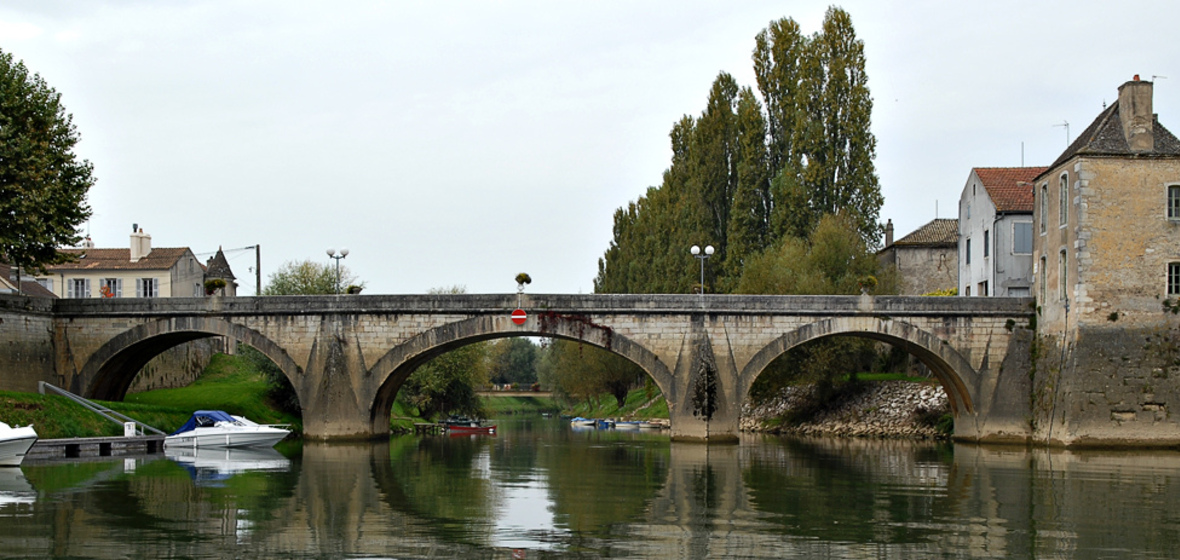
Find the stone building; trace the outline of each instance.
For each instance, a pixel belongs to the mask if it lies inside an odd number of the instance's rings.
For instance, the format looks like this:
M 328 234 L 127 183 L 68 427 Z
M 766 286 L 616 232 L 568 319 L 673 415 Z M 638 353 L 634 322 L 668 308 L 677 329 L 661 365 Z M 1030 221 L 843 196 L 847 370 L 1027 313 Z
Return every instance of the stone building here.
M 1105 108 L 1077 139 L 1035 181 L 1034 228 L 1034 293 L 1039 311 L 1036 330 L 1043 344 L 1039 346 L 1033 421 L 1040 437 L 1062 443 L 1084 443 L 1088 438 L 1157 444 L 1177 444 L 1180 415 L 1170 415 L 1170 408 L 1180 406 L 1180 317 L 1173 311 L 1180 296 L 1180 141 L 1159 122 L 1152 109 L 1153 85 L 1136 77 L 1119 88 L 1117 101 Z
M 960 197 L 958 228 L 958 280 L 959 294 L 965 296 L 999 296 L 1026 297 L 1031 295 L 1033 260 L 1033 180 L 1047 169 L 1042 167 L 986 168 L 972 168 Z
M 896 241 L 893 240 L 893 226 L 890 219 L 885 226 L 885 246 L 876 254 L 882 267 L 895 267 L 901 280 L 900 295 L 922 295 L 939 291 L 948 291 L 955 288 L 957 280 L 957 253 L 958 219 L 935 219 Z

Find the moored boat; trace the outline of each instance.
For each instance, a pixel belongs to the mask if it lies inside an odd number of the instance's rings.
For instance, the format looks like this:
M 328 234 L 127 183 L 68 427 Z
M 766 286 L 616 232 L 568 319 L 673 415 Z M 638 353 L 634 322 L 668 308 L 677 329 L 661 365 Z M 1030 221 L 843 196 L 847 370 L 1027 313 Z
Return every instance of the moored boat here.
M 593 419 L 581 417 L 576 417 L 570 420 L 571 426 L 587 426 L 591 427 L 595 426 L 597 421 Z
M 614 424 L 614 428 L 617 430 L 638 430 L 640 427 L 640 422 L 636 421 L 616 421 Z
M 494 435 L 496 432 L 496 425 L 486 425 L 483 421 L 464 417 L 451 417 L 441 422 L 449 434 L 456 435 L 483 434 Z
M 204 410 L 194 412 L 190 418 L 179 430 L 165 437 L 164 448 L 177 446 L 194 447 L 271 447 L 287 436 L 291 431 L 284 426 L 278 425 L 260 425 L 240 416 L 235 416 L 219 410 Z
M 6 423 L 0 421 L 0 466 L 19 466 L 30 448 L 37 441 L 38 437 L 32 425 L 21 427 L 12 427 Z

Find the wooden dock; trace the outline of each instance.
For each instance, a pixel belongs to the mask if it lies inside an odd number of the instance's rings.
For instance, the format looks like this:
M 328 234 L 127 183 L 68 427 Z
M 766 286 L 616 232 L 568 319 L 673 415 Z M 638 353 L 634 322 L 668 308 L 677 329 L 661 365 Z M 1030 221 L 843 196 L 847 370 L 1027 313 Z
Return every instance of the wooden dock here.
M 138 436 L 43 439 L 37 440 L 24 459 L 33 461 L 44 460 L 150 454 L 163 453 L 164 435 L 136 435 Z

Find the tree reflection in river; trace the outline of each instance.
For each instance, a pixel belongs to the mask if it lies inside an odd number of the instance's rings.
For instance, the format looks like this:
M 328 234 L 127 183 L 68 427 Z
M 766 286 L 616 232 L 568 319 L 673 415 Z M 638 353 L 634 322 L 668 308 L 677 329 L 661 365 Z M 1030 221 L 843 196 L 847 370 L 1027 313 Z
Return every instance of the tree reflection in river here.
M 564 422 L 535 420 L 503 422 L 497 437 L 409 437 L 378 444 L 307 444 L 284 447 L 285 459 L 247 462 L 228 456 L 206 463 L 197 477 L 185 462 L 154 456 L 27 464 L 0 477 L 0 557 L 176 558 L 507 557 L 514 549 L 527 557 L 758 558 L 975 558 L 1170 557 L 1180 544 L 1180 455 L 1174 452 L 1074 452 L 942 445 L 880 440 L 746 438 L 740 445 L 672 444 L 661 434 L 571 430 Z

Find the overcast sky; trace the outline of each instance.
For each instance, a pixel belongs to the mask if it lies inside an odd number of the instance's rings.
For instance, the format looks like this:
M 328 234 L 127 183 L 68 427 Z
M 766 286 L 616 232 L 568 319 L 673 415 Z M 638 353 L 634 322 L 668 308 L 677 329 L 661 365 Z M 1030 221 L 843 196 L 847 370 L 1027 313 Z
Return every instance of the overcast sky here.
M 423 293 L 434 287 L 462 285 L 471 293 L 512 293 L 517 272 L 531 274 L 530 293 L 591 293 L 598 260 L 611 240 L 613 212 L 658 184 L 670 160 L 668 133 L 676 119 L 702 112 L 710 85 L 720 71 L 732 73 L 742 85 L 755 86 L 750 58 L 756 34 L 775 18 L 792 17 L 810 34 L 818 29 L 828 2 L 554 1 L 293 2 L 289 1 L 73 2 L 7 0 L 0 5 L 0 49 L 16 56 L 60 93 L 82 139 L 76 151 L 96 167 L 89 232 L 98 247 L 126 247 L 133 222 L 151 235 L 154 247 L 189 247 L 202 258 L 224 246 L 244 295 L 254 293 L 254 252 L 236 249 L 260 244 L 263 280 L 285 261 L 330 261 L 326 248 L 349 248 L 344 264 L 368 285 L 365 293 Z M 1154 106 L 1163 124 L 1180 133 L 1180 42 L 1176 38 L 1180 2 L 879 2 L 841 2 L 865 46 L 878 150 L 876 165 L 885 201 L 880 219 L 893 219 L 899 237 L 936 217 L 955 217 L 959 194 L 972 167 L 1048 165 L 1134 74 L 1156 81 Z M 684 239 L 686 260 L 689 245 L 712 240 Z

